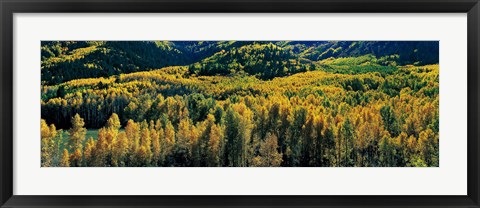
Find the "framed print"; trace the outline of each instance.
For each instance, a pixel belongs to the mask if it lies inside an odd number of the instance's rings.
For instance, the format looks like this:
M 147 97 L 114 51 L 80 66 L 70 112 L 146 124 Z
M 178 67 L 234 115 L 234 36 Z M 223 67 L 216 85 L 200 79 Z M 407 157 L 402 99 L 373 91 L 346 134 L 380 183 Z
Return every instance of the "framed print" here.
M 445 0 L 423 1 L 282 1 L 278 0 L 244 1 L 119 1 L 2 1 L 1 82 L 1 207 L 136 207 L 140 206 L 155 207 L 356 207 L 373 206 L 420 207 L 424 206 L 479 207 L 478 138 L 479 49 L 478 34 L 478 0 L 456 1 Z

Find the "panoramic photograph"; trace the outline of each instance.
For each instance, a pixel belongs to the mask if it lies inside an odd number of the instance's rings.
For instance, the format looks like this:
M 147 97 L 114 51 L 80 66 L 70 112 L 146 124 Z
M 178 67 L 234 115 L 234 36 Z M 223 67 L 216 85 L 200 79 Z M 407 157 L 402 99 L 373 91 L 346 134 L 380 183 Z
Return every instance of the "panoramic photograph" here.
M 41 152 L 40 167 L 439 167 L 439 41 L 235 41 L 41 41 Z

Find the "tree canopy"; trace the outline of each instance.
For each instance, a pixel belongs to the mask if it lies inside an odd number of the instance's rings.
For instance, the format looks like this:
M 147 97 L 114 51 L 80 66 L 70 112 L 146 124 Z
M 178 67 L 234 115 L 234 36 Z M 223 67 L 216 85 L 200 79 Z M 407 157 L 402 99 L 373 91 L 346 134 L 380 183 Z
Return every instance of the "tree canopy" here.
M 284 41 L 262 42 L 237 41 L 207 42 L 42 42 L 42 74 L 41 119 L 42 166 L 137 167 L 251 167 L 299 166 L 304 167 L 398 167 L 439 166 L 439 67 L 432 54 L 424 54 L 437 47 L 430 42 L 366 42 Z M 122 53 L 128 60 L 118 59 L 104 66 L 118 66 L 116 72 L 79 77 L 74 73 L 67 79 L 44 78 L 43 70 L 56 74 L 50 67 L 58 63 L 67 64 L 56 69 L 70 74 L 68 65 L 79 59 L 88 63 L 90 50 L 102 50 L 109 47 L 116 48 L 107 53 Z M 116 64 L 135 59 L 150 62 L 142 54 L 148 55 L 160 65 L 143 66 L 133 70 Z M 320 50 L 327 52 L 330 48 L 346 46 L 350 49 L 337 49 L 339 54 L 322 59 L 310 59 Z M 402 59 L 411 49 L 423 54 L 407 60 Z M 155 58 L 162 54 L 166 61 L 169 53 L 175 59 L 170 65 Z M 183 59 L 183 54 L 197 54 Z M 80 66 L 79 72 L 89 68 Z

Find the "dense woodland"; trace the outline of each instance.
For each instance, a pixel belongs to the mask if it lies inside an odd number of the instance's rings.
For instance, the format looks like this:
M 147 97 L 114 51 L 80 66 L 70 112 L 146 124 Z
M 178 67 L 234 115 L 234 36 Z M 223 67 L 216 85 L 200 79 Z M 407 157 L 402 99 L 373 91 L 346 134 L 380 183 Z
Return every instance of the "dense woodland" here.
M 435 167 L 439 167 L 439 85 L 438 42 L 430 41 L 409 42 L 291 41 L 266 42 L 240 41 L 186 41 L 126 42 L 118 41 L 96 42 L 55 41 L 42 43 L 41 149 L 42 167 L 86 166 L 91 167 L 252 167 Z

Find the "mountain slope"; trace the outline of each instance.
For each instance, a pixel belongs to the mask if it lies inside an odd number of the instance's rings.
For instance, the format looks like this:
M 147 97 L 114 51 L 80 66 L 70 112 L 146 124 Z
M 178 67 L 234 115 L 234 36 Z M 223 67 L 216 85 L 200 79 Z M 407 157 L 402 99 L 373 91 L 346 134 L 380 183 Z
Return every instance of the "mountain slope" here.
M 233 72 L 244 72 L 265 79 L 290 75 L 299 72 L 316 69 L 315 65 L 322 65 L 327 60 L 349 57 L 364 57 L 371 54 L 375 61 L 373 71 L 380 68 L 376 66 L 417 65 L 434 64 L 438 63 L 438 49 L 439 45 L 437 41 L 41 41 L 41 54 L 42 60 L 41 67 L 42 85 L 53 85 L 76 79 L 85 78 L 107 77 L 112 75 L 157 69 L 169 66 L 190 66 L 190 73 L 200 75 L 229 74 Z M 330 71 L 340 73 L 344 72 L 334 69 Z M 355 71 L 365 71 L 361 69 Z
M 229 51 L 223 50 L 210 57 L 205 59 L 198 63 L 193 64 L 189 67 L 189 71 L 193 74 L 210 76 L 213 75 L 225 75 L 238 72 L 244 72 L 262 79 L 271 79 L 275 77 L 280 77 L 294 74 L 300 72 L 304 72 L 314 68 L 314 64 L 306 64 L 301 62 L 297 55 L 293 53 L 290 49 L 286 49 L 272 43 L 266 44 L 253 43 L 253 44 L 243 46 L 239 48 L 231 48 Z
M 182 52 L 165 43 L 128 41 L 110 41 L 106 42 L 42 42 L 42 83 L 47 84 L 56 84 L 71 80 L 80 78 L 105 77 L 122 73 L 127 73 L 175 65 L 183 65 L 189 62 L 188 56 L 183 55 Z
M 303 51 L 302 56 L 315 61 L 326 59 L 332 57 L 336 58 L 341 57 L 354 57 L 372 54 L 378 58 L 386 56 L 397 55 L 399 56 L 394 59 L 398 65 L 409 65 L 407 64 L 418 65 L 435 64 L 439 62 L 439 45 L 438 41 L 329 41 L 310 48 L 307 50 Z

